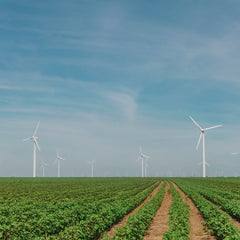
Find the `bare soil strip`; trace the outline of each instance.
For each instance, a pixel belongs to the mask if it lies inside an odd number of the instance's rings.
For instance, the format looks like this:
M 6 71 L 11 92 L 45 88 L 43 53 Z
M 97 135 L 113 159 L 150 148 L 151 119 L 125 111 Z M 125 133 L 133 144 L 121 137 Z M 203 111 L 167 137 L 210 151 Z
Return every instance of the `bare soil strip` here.
M 132 215 L 145 204 L 154 196 L 155 196 L 161 186 L 162 186 L 163 182 L 161 182 L 153 191 L 142 203 L 131 212 L 129 214 L 125 215 L 123 219 L 118 223 L 114 225 L 113 226 L 109 231 L 104 234 L 104 236 L 107 235 L 112 238 L 115 235 L 113 235 L 116 229 L 121 227 L 122 226 L 126 225 L 127 222 L 129 217 L 130 216 Z
M 144 240 L 151 240 L 162 239 L 164 234 L 164 233 L 168 231 L 168 227 L 167 223 L 169 222 L 169 211 L 171 204 L 172 200 L 172 196 L 169 192 L 170 186 L 168 182 L 165 188 L 165 194 L 162 203 L 160 207 L 156 213 L 151 223 L 150 227 L 146 232 L 145 237 L 144 235 Z
M 207 231 L 204 230 L 204 225 L 203 227 L 204 220 L 201 214 L 195 205 L 190 198 L 188 198 L 182 190 L 174 183 L 173 184 L 174 186 L 178 192 L 179 192 L 183 199 L 184 203 L 185 203 L 189 206 L 190 210 L 190 218 L 189 222 L 191 226 L 191 230 L 189 235 L 190 239 L 198 240 L 201 239 L 208 240 L 212 239 L 216 239 L 215 237 L 210 235 Z
M 228 214 L 230 216 L 230 220 L 234 226 L 235 225 L 240 231 L 240 222 L 233 218 Z

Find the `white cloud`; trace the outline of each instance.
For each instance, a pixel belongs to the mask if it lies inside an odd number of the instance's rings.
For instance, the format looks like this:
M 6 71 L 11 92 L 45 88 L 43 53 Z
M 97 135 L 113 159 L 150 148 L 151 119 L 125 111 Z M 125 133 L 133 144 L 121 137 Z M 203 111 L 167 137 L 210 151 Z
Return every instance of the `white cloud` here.
M 118 108 L 121 112 L 125 119 L 129 121 L 133 121 L 136 119 L 137 109 L 138 106 L 135 100 L 135 98 L 134 94 L 122 92 L 108 92 L 104 94 L 107 98 L 111 100 L 111 104 L 112 104 Z

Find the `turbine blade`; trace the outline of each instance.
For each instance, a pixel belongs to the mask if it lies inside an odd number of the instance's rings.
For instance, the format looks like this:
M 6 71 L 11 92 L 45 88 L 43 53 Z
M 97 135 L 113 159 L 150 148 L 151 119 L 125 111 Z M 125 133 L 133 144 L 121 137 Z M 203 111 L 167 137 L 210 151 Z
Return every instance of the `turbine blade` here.
M 139 150 L 140 148 L 140 152 L 142 155 L 142 147 L 140 145 Z
M 39 127 L 40 121 L 37 123 L 37 125 L 34 132 L 33 136 L 35 136 L 37 132 Z
M 207 166 L 211 166 L 210 165 L 206 160 L 205 163 Z M 202 165 L 204 163 L 200 162 L 199 161 L 198 165 Z
M 201 131 L 200 136 L 198 140 L 197 147 L 196 145 L 196 150 L 198 150 L 200 143 L 200 142 L 202 138 L 203 133 Z
M 203 130 L 203 129 L 190 115 L 189 117 L 197 127 L 201 130 Z
M 40 148 L 37 141 L 35 137 L 33 137 L 34 142 L 40 152 Z
M 41 151 L 39 146 L 36 140 L 36 145 L 39 151 Z
M 212 127 L 206 128 L 204 129 L 205 131 L 216 128 L 221 127 L 223 126 L 221 125 L 217 125 Z
M 41 162 L 42 165 L 48 166 L 48 163 L 43 160 Z
M 141 156 L 139 156 L 136 161 L 139 162 L 137 161 L 141 160 Z
M 240 153 L 236 152 L 232 153 L 230 154 L 232 155 L 240 155 Z
M 32 137 L 28 137 L 30 138 L 23 139 L 23 141 L 27 141 L 32 139 Z
M 143 157 L 148 158 L 152 158 L 150 156 L 143 154 Z

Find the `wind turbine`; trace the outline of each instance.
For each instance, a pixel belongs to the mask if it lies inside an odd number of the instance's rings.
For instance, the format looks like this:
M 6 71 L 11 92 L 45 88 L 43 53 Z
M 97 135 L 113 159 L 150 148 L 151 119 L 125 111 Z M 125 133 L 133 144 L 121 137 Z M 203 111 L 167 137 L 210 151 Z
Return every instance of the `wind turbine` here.
M 202 128 L 191 116 L 189 116 L 190 118 L 193 122 L 201 131 L 200 136 L 196 147 L 197 151 L 201 140 L 202 138 L 203 154 L 203 176 L 205 179 L 206 175 L 206 169 L 205 152 L 205 132 L 208 130 L 220 127 L 223 125 L 218 125 L 206 128 Z
M 33 140 L 33 177 L 36 177 L 36 150 L 37 148 L 40 152 L 40 148 L 37 141 L 38 137 L 36 135 L 39 127 L 40 121 L 37 124 L 37 125 L 34 132 L 33 136 L 25 139 L 23 141 Z
M 45 177 L 45 167 L 49 165 L 48 164 L 42 160 L 41 163 L 42 172 L 42 176 Z
M 62 160 L 66 160 L 64 158 L 60 157 L 61 156 L 57 153 L 59 152 L 56 152 L 57 155 L 56 160 L 58 164 L 58 177 L 60 177 L 60 161 Z
M 91 164 L 91 177 L 95 176 L 94 175 L 94 167 L 95 161 L 90 161 L 87 163 Z
M 139 150 L 140 148 L 140 155 L 137 160 L 137 161 L 141 160 L 142 161 L 141 165 L 142 163 L 142 177 L 144 177 L 144 158 L 147 158 L 145 159 L 150 158 L 151 158 L 151 157 L 144 154 L 143 155 L 142 149 L 140 146 Z

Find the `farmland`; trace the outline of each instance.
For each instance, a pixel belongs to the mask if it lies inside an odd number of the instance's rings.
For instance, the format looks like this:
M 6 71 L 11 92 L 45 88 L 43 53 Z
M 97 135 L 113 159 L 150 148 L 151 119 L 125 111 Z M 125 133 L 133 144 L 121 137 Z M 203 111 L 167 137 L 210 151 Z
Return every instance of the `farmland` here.
M 236 178 L 167 178 L 57 178 L 1 178 L 0 183 L 0 213 L 0 239 L 7 239 L 116 239 L 152 239 L 156 236 L 160 239 L 240 239 L 240 179 Z

